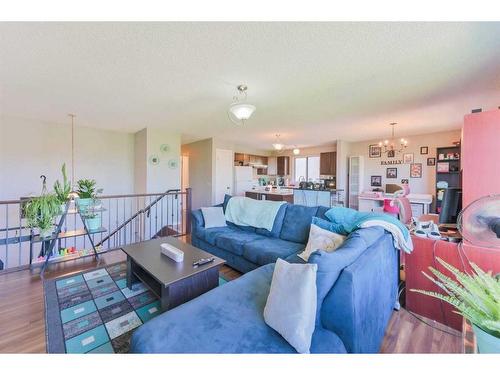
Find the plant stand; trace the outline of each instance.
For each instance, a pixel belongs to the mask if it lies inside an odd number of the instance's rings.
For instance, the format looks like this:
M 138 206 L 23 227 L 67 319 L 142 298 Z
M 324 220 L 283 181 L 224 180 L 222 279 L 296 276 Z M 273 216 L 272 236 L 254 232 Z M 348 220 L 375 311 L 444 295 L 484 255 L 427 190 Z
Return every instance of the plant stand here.
M 99 230 L 90 232 L 87 227 L 85 220 L 80 210 L 76 209 L 75 214 L 78 214 L 83 224 L 83 229 L 65 232 L 62 232 L 62 228 L 68 214 L 71 202 L 67 202 L 64 211 L 61 216 L 54 234 L 47 238 L 43 238 L 38 235 L 30 235 L 30 264 L 33 264 L 33 247 L 34 243 L 42 243 L 41 249 L 39 256 L 45 257 L 42 268 L 41 273 L 44 273 L 54 249 L 55 245 L 62 239 L 65 238 L 83 236 L 87 236 L 92 247 L 95 259 L 98 260 L 99 258 L 92 236 L 93 234 L 105 232 L 105 228 L 99 228 Z

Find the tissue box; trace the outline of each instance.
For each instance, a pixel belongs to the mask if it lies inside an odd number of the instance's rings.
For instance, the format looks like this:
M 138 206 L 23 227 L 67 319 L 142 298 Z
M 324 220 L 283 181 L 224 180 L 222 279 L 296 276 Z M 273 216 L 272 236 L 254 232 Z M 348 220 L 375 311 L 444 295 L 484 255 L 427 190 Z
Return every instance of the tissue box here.
M 176 262 L 182 262 L 184 257 L 184 252 L 181 250 L 167 243 L 163 243 L 160 245 L 162 254 L 163 254 L 170 258 Z

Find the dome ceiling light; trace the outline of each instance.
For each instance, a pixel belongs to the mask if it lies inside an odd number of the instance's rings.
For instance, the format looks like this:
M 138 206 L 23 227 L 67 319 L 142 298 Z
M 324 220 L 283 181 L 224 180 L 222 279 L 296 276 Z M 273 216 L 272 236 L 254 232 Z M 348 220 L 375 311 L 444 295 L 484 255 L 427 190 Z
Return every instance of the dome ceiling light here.
M 255 106 L 246 102 L 247 98 L 247 85 L 242 84 L 237 87 L 238 95 L 233 97 L 233 102 L 230 106 L 228 110 L 228 116 L 230 120 L 234 123 L 238 125 L 244 125 L 246 120 L 248 120 L 256 110 Z

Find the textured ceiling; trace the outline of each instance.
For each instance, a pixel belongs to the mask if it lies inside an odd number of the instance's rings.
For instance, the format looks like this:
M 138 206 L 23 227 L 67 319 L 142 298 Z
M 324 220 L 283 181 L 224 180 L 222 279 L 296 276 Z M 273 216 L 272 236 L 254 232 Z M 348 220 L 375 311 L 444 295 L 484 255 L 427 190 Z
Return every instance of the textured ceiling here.
M 184 142 L 215 136 L 231 141 L 269 149 L 275 134 L 280 132 L 285 143 L 303 146 L 320 145 L 337 139 L 366 140 L 390 135 L 389 122 L 398 121 L 397 135 L 403 136 L 459 128 L 464 114 L 476 107 L 494 108 L 500 105 L 500 23 L 380 23 L 0 23 L 0 109 L 3 113 L 52 122 L 67 122 L 66 113 L 76 113 L 78 125 L 127 131 L 135 131 L 147 126 L 168 128 L 182 133 Z M 241 128 L 228 121 L 226 110 L 240 82 L 249 85 L 248 100 L 258 108 L 249 122 Z

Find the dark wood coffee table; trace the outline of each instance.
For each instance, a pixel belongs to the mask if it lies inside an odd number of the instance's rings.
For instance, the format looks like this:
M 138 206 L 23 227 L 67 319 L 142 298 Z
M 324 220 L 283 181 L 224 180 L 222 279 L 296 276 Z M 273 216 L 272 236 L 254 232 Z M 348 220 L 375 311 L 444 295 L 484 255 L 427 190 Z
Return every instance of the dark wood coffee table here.
M 219 269 L 226 261 L 191 245 L 185 243 L 174 237 L 166 237 L 133 244 L 121 248 L 127 255 L 127 287 L 131 289 L 133 283 L 140 280 L 161 300 L 161 307 L 163 311 L 169 310 L 198 296 L 218 286 L 219 282 Z M 176 247 L 184 252 L 184 260 L 178 263 L 161 253 L 160 243 L 168 243 Z M 216 258 L 213 262 L 197 267 L 193 267 L 193 262 L 203 258 L 211 258 Z

